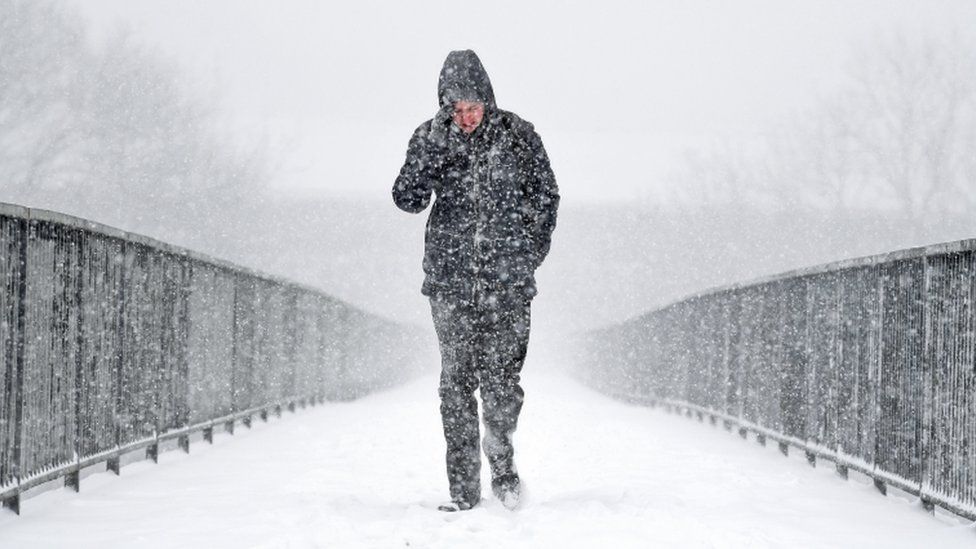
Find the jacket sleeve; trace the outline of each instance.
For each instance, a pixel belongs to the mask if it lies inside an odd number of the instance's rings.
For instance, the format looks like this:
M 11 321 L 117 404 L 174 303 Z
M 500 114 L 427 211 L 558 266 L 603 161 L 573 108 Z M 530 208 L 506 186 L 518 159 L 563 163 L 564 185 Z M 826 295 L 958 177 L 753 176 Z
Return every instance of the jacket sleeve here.
M 427 137 L 430 127 L 429 123 L 423 123 L 414 133 L 409 143 L 405 161 L 393 186 L 392 194 L 395 204 L 401 209 L 410 213 L 418 213 L 424 210 L 429 204 L 432 192 L 439 182 L 439 176 L 433 164 L 435 158 L 431 153 Z
M 524 122 L 520 132 L 524 145 L 524 156 L 523 165 L 527 171 L 525 197 L 523 204 L 523 218 L 527 222 L 532 236 L 536 266 L 540 265 L 549 252 L 552 234 L 556 224 L 557 211 L 560 199 L 558 189 L 548 156 L 541 140 L 531 124 Z

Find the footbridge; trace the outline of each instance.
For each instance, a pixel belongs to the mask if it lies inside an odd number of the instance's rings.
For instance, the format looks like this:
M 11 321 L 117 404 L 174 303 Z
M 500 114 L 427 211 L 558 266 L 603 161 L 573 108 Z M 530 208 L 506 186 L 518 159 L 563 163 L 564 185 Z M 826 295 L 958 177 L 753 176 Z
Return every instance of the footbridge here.
M 527 399 L 516 445 L 527 498 L 514 514 L 490 500 L 470 512 L 446 515 L 435 510 L 446 493 L 436 393 L 436 351 L 429 328 L 404 325 L 370 314 L 321 291 L 144 237 L 52 212 L 0 204 L 0 501 L 0 547 L 167 547 L 174 546 L 281 547 L 571 547 L 700 547 L 971 547 L 976 541 L 976 308 L 976 241 L 955 242 L 831 264 L 706 291 L 603 329 L 567 336 L 571 366 L 546 369 L 547 357 L 530 357 L 525 376 Z

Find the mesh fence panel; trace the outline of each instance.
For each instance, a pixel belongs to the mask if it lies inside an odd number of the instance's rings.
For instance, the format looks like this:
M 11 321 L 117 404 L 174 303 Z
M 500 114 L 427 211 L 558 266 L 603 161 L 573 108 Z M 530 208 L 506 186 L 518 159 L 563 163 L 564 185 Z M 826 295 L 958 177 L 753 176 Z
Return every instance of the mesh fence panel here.
M 976 518 L 976 451 L 976 316 L 976 241 L 963 241 L 819 267 L 704 293 L 617 325 L 591 332 L 582 340 L 575 369 L 581 379 L 598 390 L 634 401 L 684 405 L 719 415 L 748 428 L 888 481 L 971 518 Z
M 323 293 L 161 243 L 67 216 L 0 204 L 0 489 L 82 460 L 172 432 L 255 409 L 324 399 L 348 399 L 401 382 L 434 365 L 432 340 L 421 330 L 375 317 Z

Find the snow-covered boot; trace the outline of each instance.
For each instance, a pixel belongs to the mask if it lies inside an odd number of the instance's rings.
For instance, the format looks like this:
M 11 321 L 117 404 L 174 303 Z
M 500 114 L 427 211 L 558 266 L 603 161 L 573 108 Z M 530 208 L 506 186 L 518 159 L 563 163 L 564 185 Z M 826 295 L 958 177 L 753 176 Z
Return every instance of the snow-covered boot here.
M 498 477 L 492 480 L 492 489 L 495 496 L 507 509 L 513 510 L 518 506 L 520 498 L 520 480 L 517 474 L 513 473 L 509 473 Z
M 478 504 L 480 500 L 469 501 L 467 500 L 458 500 L 456 501 L 452 501 L 438 506 L 438 510 L 445 512 L 454 512 L 470 510 Z

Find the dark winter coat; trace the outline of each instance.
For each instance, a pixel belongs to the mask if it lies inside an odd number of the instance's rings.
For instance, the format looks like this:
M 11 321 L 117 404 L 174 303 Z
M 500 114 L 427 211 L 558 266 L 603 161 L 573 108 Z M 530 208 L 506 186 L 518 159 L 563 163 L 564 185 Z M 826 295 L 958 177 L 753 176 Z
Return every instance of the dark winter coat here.
M 393 198 L 398 207 L 410 213 L 419 213 L 427 207 L 433 194 L 436 198 L 427 223 L 423 267 L 426 275 L 422 290 L 424 295 L 446 295 L 475 300 L 509 297 L 529 299 L 536 294 L 534 272 L 548 253 L 559 200 L 558 188 L 543 144 L 531 124 L 512 113 L 497 108 L 490 80 L 474 51 L 451 52 L 440 74 L 438 92 L 441 109 L 436 116 L 420 125 L 410 139 L 405 162 L 393 187 Z M 479 101 L 485 104 L 485 118 L 475 131 L 466 136 L 452 121 L 453 105 L 458 99 Z

